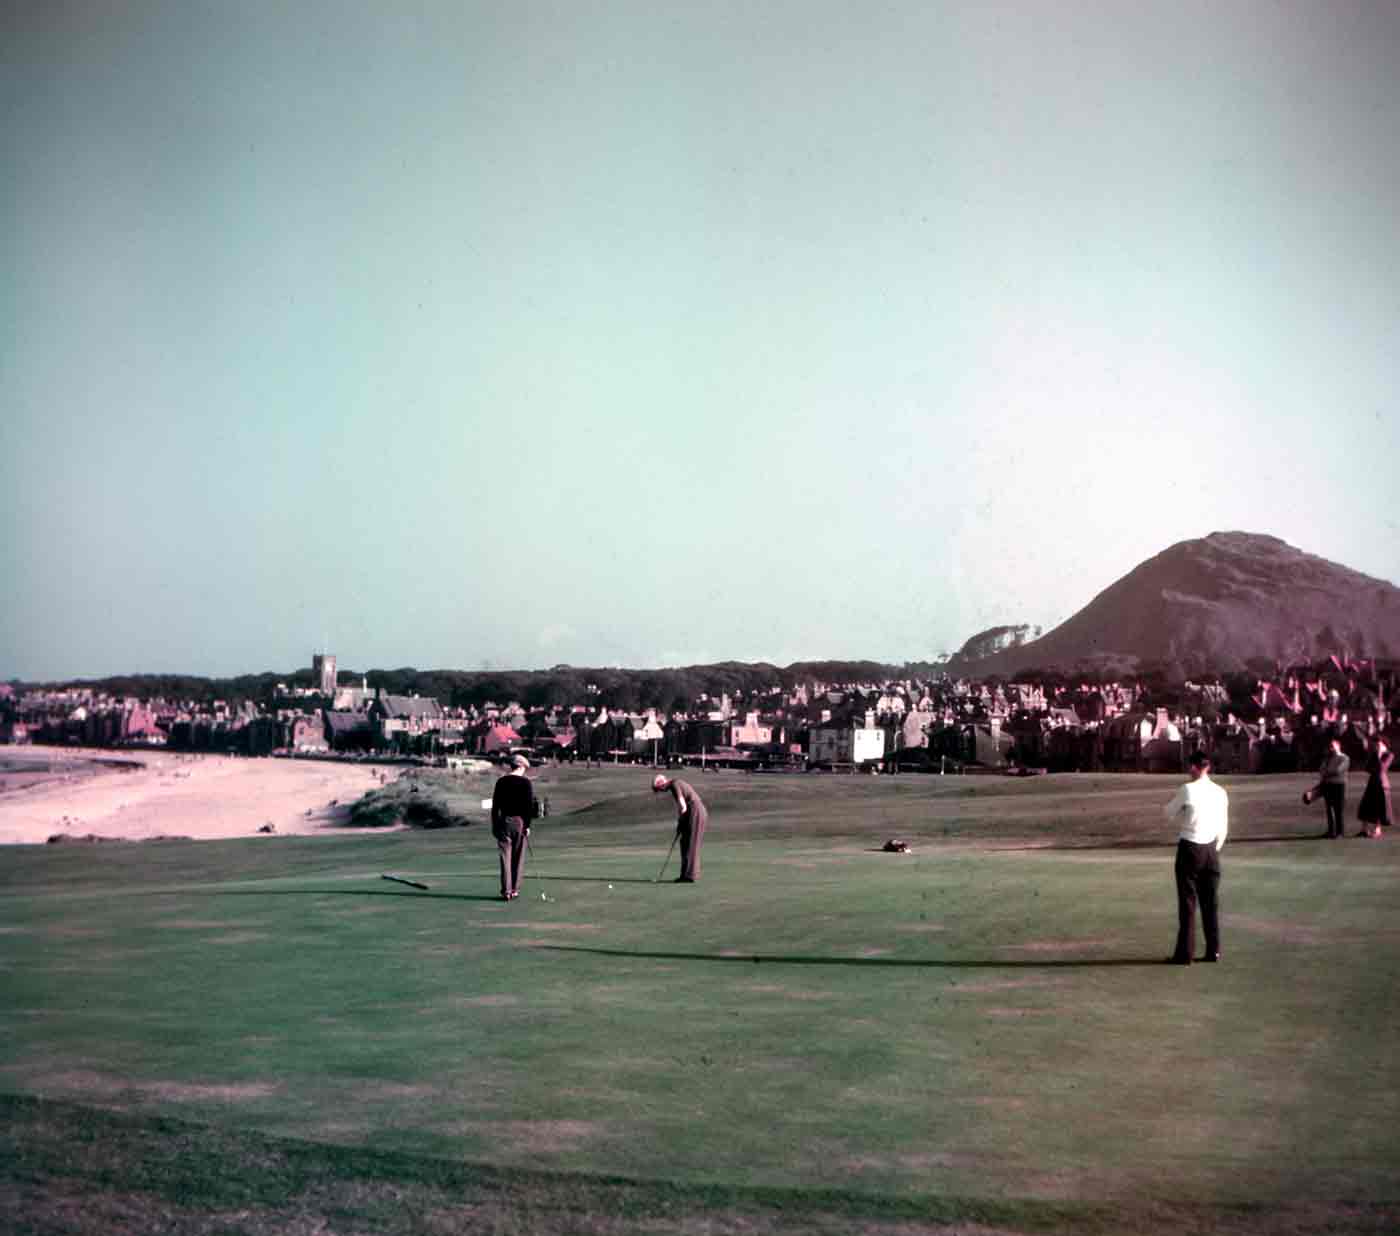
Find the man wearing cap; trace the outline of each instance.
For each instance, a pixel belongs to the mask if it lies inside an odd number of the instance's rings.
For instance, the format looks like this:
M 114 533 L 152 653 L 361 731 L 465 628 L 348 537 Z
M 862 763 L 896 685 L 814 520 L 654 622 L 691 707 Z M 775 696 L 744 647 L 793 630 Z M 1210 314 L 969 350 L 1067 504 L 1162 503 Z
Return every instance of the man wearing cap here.
M 678 813 L 677 828 L 681 852 L 681 873 L 676 882 L 696 882 L 700 869 L 700 851 L 707 820 L 706 808 L 700 796 L 688 782 L 658 774 L 653 781 L 653 792 L 669 792 L 674 798 Z
M 1180 824 L 1175 866 L 1179 923 L 1175 950 L 1168 963 L 1190 965 L 1194 955 L 1196 905 L 1199 901 L 1205 939 L 1204 962 L 1220 961 L 1220 943 L 1217 894 L 1221 874 L 1219 856 L 1228 832 L 1228 794 L 1209 777 L 1210 759 L 1205 752 L 1197 750 L 1190 758 L 1191 780 L 1181 786 L 1164 811 L 1168 819 Z
M 501 878 L 501 898 L 508 901 L 518 897 L 520 879 L 529 830 L 529 822 L 536 815 L 533 785 L 526 774 L 530 763 L 524 755 L 513 756 L 511 771 L 497 779 L 494 787 L 491 810 L 492 833 L 498 846 Z

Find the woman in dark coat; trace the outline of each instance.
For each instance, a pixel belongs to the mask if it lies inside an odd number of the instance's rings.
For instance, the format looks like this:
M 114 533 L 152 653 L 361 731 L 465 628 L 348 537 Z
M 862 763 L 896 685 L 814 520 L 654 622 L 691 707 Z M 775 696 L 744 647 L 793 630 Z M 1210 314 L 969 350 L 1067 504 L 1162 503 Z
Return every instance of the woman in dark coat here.
M 1367 761 L 1368 779 L 1358 809 L 1358 819 L 1362 825 L 1362 835 L 1377 838 L 1383 837 L 1382 828 L 1390 826 L 1392 819 L 1392 807 L 1388 772 L 1393 756 L 1384 738 L 1378 734 L 1374 739 L 1372 749 Z

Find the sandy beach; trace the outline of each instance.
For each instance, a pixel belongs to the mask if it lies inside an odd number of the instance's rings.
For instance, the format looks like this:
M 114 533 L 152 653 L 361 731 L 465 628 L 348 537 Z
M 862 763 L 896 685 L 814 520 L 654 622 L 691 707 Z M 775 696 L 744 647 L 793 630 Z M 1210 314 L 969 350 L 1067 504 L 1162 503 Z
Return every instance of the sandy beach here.
M 264 825 L 272 824 L 276 835 L 325 833 L 343 826 L 351 804 L 385 778 L 393 781 L 399 769 L 364 764 L 149 751 L 127 752 L 34 748 L 6 751 L 0 786 L 0 844 L 43 844 L 56 834 L 130 841 L 173 836 L 201 839 L 258 836 Z

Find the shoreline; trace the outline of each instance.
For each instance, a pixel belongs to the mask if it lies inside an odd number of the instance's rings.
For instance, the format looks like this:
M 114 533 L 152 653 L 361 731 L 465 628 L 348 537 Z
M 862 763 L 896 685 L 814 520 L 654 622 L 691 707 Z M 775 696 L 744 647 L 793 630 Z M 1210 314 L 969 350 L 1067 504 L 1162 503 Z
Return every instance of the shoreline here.
M 148 749 L 119 754 L 96 748 L 30 748 L 0 750 L 0 845 L 47 843 L 53 837 L 65 835 L 69 841 L 136 841 L 175 837 L 202 840 L 261 835 L 344 835 L 351 803 L 398 775 L 398 770 L 368 764 L 176 752 Z

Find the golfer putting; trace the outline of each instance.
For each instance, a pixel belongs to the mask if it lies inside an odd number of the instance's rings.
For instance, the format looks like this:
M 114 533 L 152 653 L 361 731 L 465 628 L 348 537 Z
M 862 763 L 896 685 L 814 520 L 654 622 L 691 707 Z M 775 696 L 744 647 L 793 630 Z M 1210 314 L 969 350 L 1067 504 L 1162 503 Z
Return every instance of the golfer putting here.
M 513 757 L 511 771 L 496 781 L 492 798 L 491 813 L 492 834 L 496 841 L 499 854 L 501 884 L 500 895 L 502 900 L 512 900 L 518 897 L 525 852 L 529 842 L 529 823 L 536 815 L 533 785 L 527 775 L 529 761 L 524 755 L 517 755 Z
M 652 788 L 654 793 L 666 792 L 672 795 L 677 809 L 677 824 L 675 840 L 679 840 L 681 855 L 681 872 L 674 882 L 691 883 L 698 881 L 700 870 L 700 851 L 707 822 L 707 812 L 702 799 L 688 782 L 658 774 L 653 781 Z

